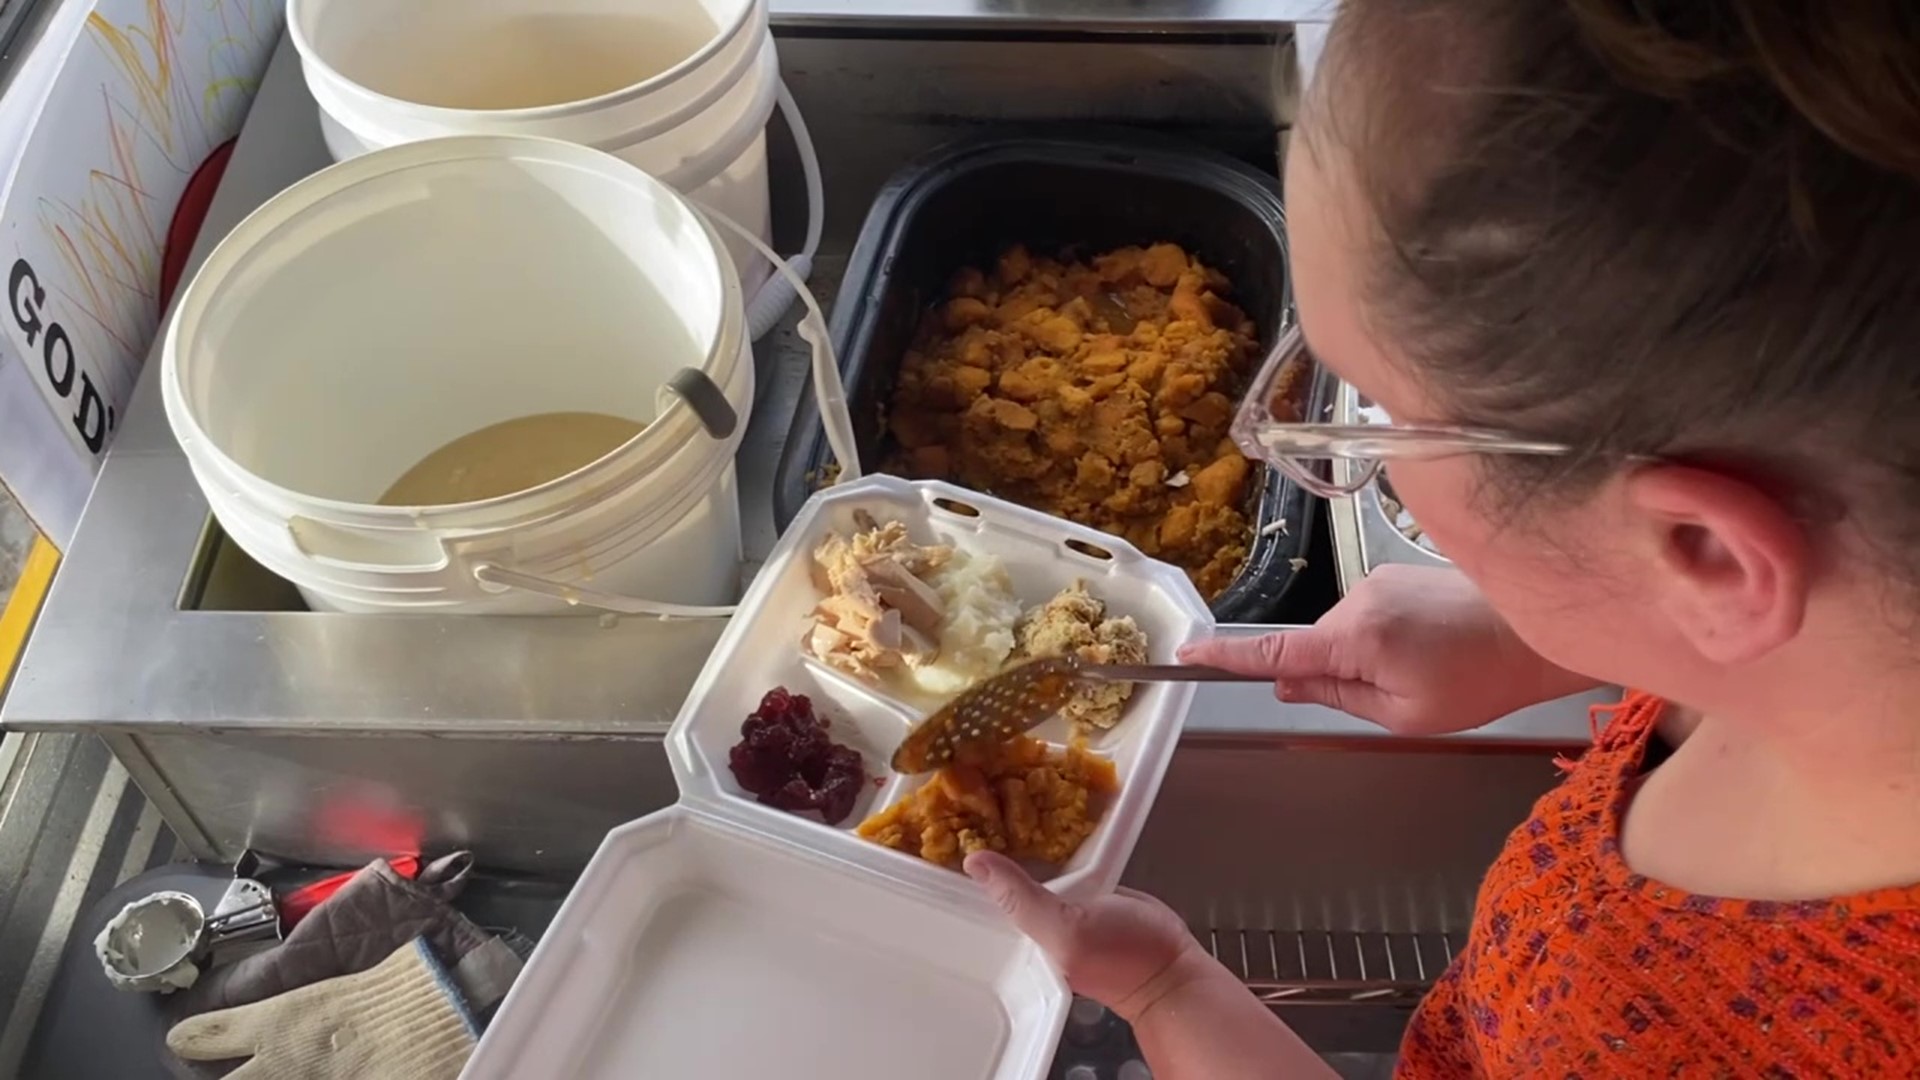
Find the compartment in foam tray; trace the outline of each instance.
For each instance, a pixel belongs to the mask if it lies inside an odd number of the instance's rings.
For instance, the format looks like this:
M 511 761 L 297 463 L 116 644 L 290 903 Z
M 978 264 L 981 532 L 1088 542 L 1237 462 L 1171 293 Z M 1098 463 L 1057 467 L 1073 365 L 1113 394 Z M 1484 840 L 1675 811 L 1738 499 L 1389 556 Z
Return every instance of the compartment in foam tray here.
M 895 798 L 905 779 L 891 774 L 887 764 L 894 748 L 909 731 L 915 719 L 902 706 L 800 654 L 797 645 L 788 644 L 765 658 L 769 663 L 753 665 L 754 674 L 719 678 L 703 700 L 700 714 L 705 720 L 685 727 L 684 752 L 698 760 L 702 779 L 719 798 L 752 807 L 748 812 L 793 816 L 784 811 L 765 807 L 741 787 L 728 765 L 730 749 L 741 740 L 741 722 L 756 708 L 767 691 L 777 686 L 810 699 L 816 715 L 827 721 L 829 737 L 861 754 L 869 779 L 850 816 L 837 827 L 851 829 Z M 818 824 L 817 817 L 809 813 L 798 820 Z
M 1071 999 L 1043 956 L 964 875 L 859 838 L 851 827 L 925 781 L 891 774 L 887 759 L 924 710 L 803 656 L 800 642 L 819 594 L 809 569 L 813 550 L 828 531 L 850 532 L 857 512 L 906 523 L 915 540 L 1000 556 L 1022 605 L 1037 605 L 1079 579 L 1117 615 L 1132 615 L 1148 634 L 1151 660 L 1169 662 L 1179 644 L 1211 632 L 1211 616 L 1184 574 L 1102 534 L 946 485 L 875 477 L 838 486 L 814 497 L 780 541 L 715 648 L 666 740 L 681 802 L 610 833 L 546 934 L 463 1074 L 467 1078 L 669 1076 L 964 1080 L 1039 1080 L 1046 1075 Z M 775 685 L 811 697 L 835 740 L 860 751 L 872 776 L 880 777 L 841 828 L 761 805 L 742 791 L 727 765 L 743 720 Z M 1113 889 L 1139 835 L 1192 699 L 1190 684 L 1140 685 L 1119 726 L 1093 747 L 1115 763 L 1121 785 L 1078 853 L 1047 882 L 1054 890 L 1083 898 Z M 1041 737 L 1065 738 L 1063 725 Z

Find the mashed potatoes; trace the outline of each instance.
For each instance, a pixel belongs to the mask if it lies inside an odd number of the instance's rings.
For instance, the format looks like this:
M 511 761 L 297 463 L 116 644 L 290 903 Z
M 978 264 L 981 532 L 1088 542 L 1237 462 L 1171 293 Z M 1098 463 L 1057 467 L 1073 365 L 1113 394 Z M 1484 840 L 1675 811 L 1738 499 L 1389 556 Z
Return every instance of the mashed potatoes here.
M 996 556 L 958 553 L 929 580 L 946 607 L 938 632 L 939 655 L 931 662 L 909 668 L 910 679 L 919 690 L 944 698 L 954 696 L 981 680 L 999 672 L 1015 646 L 1014 627 L 1022 611 L 1004 565 Z

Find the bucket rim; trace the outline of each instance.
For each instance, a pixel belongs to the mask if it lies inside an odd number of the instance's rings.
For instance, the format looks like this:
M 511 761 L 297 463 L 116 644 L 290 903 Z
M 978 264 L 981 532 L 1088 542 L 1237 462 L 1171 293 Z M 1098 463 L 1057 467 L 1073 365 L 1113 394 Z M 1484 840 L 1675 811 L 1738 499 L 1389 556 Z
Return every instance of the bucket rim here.
M 724 137 L 711 142 L 706 150 L 683 158 L 668 169 L 648 167 L 642 170 L 679 192 L 694 192 L 733 165 L 755 139 L 761 137 L 776 110 L 780 82 L 778 57 L 774 41 L 769 37 L 744 67 L 758 70 L 758 78 L 728 86 L 729 93 L 743 84 L 754 88 L 753 98 L 728 127 Z M 419 135 L 398 132 L 358 111 L 346 112 L 335 110 L 333 101 L 318 101 L 319 119 L 331 153 L 340 153 L 332 145 L 333 136 L 326 131 L 329 125 L 351 141 L 354 149 L 333 160 L 340 161 L 378 149 L 452 135 L 433 134 Z M 625 160 L 627 152 L 658 139 L 664 132 L 641 129 L 598 138 L 577 138 L 561 134 L 524 132 L 536 138 L 556 138 L 597 149 Z M 459 131 L 458 135 L 523 134 L 510 124 L 502 124 L 499 131 L 471 129 Z
M 701 370 L 725 364 L 726 377 L 713 379 L 724 391 L 735 379 L 734 365 L 748 366 L 743 286 L 719 234 L 705 215 L 685 197 L 642 170 L 604 151 L 541 136 L 458 135 L 398 144 L 329 166 L 285 189 L 254 210 L 227 234 L 207 257 L 182 292 L 166 328 L 161 359 L 162 398 L 174 434 L 191 460 L 197 456 L 218 472 L 245 479 L 262 496 L 300 506 L 303 515 L 325 514 L 333 523 L 383 527 L 468 528 L 463 519 L 477 511 L 499 511 L 526 502 L 521 518 L 531 522 L 551 515 L 552 508 L 536 505 L 558 488 L 595 477 L 611 482 L 628 469 L 644 472 L 666 464 L 686 445 L 708 436 L 689 405 L 677 397 L 630 439 L 584 466 L 535 486 L 483 500 L 422 506 L 392 506 L 315 495 L 275 482 L 242 465 L 208 434 L 187 391 L 182 356 L 213 296 L 245 255 L 290 218 L 357 184 L 377 180 L 414 166 L 477 158 L 510 159 L 515 153 L 485 153 L 486 144 L 553 155 L 544 160 L 590 167 L 611 179 L 652 188 L 683 207 L 700 228 L 721 281 L 720 318 Z M 715 440 L 729 455 L 746 427 L 744 420 L 732 439 Z M 512 524 L 492 517 L 484 527 Z
M 323 74 L 336 86 L 380 104 L 399 107 L 441 124 L 469 117 L 484 116 L 497 121 L 534 121 L 566 118 L 629 102 L 681 82 L 729 47 L 750 24 L 769 22 L 769 0 L 747 0 L 734 18 L 698 50 L 665 71 L 641 81 L 588 98 L 544 105 L 494 109 L 466 109 L 415 102 L 377 90 L 348 76 L 326 58 L 307 32 L 306 21 L 315 5 L 327 0 L 288 0 L 287 33 L 304 65 Z

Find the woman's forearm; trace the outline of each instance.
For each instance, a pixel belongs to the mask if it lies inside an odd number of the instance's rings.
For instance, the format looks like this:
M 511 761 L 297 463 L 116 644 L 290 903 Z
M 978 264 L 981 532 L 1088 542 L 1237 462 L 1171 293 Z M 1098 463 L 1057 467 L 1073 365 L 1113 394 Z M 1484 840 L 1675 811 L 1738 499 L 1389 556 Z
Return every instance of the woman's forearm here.
M 1132 1019 L 1134 1033 L 1156 1080 L 1285 1080 L 1296 1077 L 1321 1078 L 1337 1076 L 1332 1069 L 1222 965 L 1197 950 L 1179 962 L 1187 967 L 1173 987 Z

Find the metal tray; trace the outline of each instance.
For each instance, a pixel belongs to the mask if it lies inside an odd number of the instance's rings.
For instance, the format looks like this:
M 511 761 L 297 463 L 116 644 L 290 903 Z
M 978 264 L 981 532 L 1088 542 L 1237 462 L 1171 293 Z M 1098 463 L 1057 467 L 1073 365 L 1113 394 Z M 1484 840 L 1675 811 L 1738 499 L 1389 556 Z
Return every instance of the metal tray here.
M 1426 566 L 1449 566 L 1450 560 L 1417 544 L 1400 530 L 1384 506 L 1377 480 L 1349 497 L 1329 501 L 1329 517 L 1340 588 L 1343 595 L 1377 566 L 1392 563 Z M 1333 423 L 1346 425 L 1360 423 L 1358 394 L 1350 385 L 1340 383 L 1333 395 Z M 1336 479 L 1344 480 L 1354 466 L 1350 461 L 1333 461 Z

